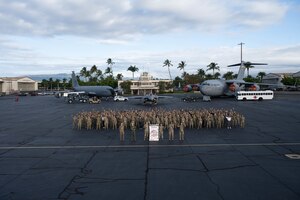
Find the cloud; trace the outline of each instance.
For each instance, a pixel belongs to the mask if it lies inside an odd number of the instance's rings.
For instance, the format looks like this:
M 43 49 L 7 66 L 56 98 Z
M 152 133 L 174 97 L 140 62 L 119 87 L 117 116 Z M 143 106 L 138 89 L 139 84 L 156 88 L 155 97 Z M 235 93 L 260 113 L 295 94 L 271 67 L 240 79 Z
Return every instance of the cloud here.
M 83 0 L 45 0 L 41 1 L 37 0 L 29 0 L 25 1 L 17 0 L 0 0 L 0 24 L 1 34 L 27 36 L 32 35 L 45 36 L 76 35 L 74 36 L 94 37 L 104 39 L 122 39 L 126 40 L 135 38 L 136 35 L 149 34 L 166 33 L 172 31 L 184 30 L 188 29 L 206 31 L 216 30 L 224 28 L 233 28 L 237 26 L 245 28 L 257 28 L 276 23 L 283 18 L 288 9 L 288 5 L 277 0 L 234 0 L 236 1 L 226 0 L 222 1 L 216 0 L 187 0 L 183 1 L 171 0 L 167 1 L 155 0 L 104 0 L 100 1 L 96 0 L 89 0 L 88 2 Z
M 150 72 L 154 77 L 161 78 L 169 78 L 167 68 L 162 67 L 165 59 L 170 59 L 173 65 L 171 68 L 172 77 L 180 76 L 183 73 L 177 68 L 179 61 L 186 61 L 186 65 L 185 71 L 192 74 L 201 68 L 206 70 L 209 63 L 216 62 L 220 67 L 220 73 L 223 74 L 229 71 L 238 72 L 238 67 L 234 68 L 227 68 L 228 65 L 240 62 L 240 48 L 237 46 L 219 46 L 221 47 L 198 48 L 171 50 L 167 51 L 163 50 L 150 51 L 132 50 L 116 52 L 112 58 L 115 63 L 113 67 L 114 74 L 122 73 L 126 77 L 132 77 L 132 73 L 126 69 L 131 65 L 135 65 L 139 68 L 139 72 L 135 74 L 136 78 L 141 72 L 146 71 Z M 0 68 L 5 70 L 5 76 L 12 76 L 34 74 L 46 74 L 69 73 L 74 70 L 78 73 L 83 66 L 89 68 L 95 64 L 100 69 L 104 71 L 107 66 L 106 62 L 107 58 L 106 55 L 91 57 L 93 56 L 82 55 L 76 58 L 64 56 L 65 57 L 52 56 L 48 56 L 37 54 L 32 55 L 29 50 L 30 56 L 35 56 L 34 59 L 23 57 L 16 60 L 0 60 Z M 300 63 L 300 49 L 300 44 L 295 44 L 297 45 L 260 48 L 254 48 L 244 47 L 244 61 L 268 63 L 268 66 L 257 66 L 249 71 L 255 76 L 259 71 L 263 71 L 267 73 L 276 72 L 294 72 L 299 71 Z M 206 73 L 212 73 L 208 71 Z

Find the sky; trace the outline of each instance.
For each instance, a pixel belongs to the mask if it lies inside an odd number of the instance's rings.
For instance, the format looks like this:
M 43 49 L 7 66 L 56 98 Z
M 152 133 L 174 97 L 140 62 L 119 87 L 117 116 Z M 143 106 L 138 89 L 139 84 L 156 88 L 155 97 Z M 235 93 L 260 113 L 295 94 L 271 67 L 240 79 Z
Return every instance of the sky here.
M 169 78 L 168 69 L 162 65 L 167 58 L 174 65 L 170 67 L 172 77 L 179 76 L 184 72 L 178 69 L 178 63 L 182 61 L 186 62 L 185 72 L 192 74 L 201 68 L 205 70 L 212 61 L 220 66 L 221 75 L 229 71 L 237 72 L 239 68 L 227 68 L 227 65 L 240 63 L 240 47 L 239 43 L 243 42 L 243 61 L 268 63 L 268 66 L 257 66 L 249 71 L 253 76 L 262 71 L 268 73 L 294 73 L 300 70 L 300 0 L 153 0 L 19 0 L 0 0 L 0 77 L 65 73 L 78 72 L 84 67 L 90 68 L 93 64 L 103 71 L 107 68 L 106 60 L 110 57 L 114 61 L 113 70 L 114 74 L 122 73 L 124 77 L 131 77 L 132 73 L 127 70 L 129 66 L 136 65 L 139 69 L 135 76 L 144 71 L 148 72 L 156 78 Z

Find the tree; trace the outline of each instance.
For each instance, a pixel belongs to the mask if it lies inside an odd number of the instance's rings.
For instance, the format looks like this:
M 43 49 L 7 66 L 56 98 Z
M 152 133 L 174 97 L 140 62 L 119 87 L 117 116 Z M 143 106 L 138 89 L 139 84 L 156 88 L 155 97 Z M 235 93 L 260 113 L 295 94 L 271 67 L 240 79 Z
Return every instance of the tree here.
M 255 82 L 255 83 L 260 81 L 256 78 L 254 77 L 253 77 L 250 75 L 245 78 L 243 80 L 247 82 Z
M 209 68 L 205 71 L 212 70 L 213 70 L 213 72 L 212 76 L 214 76 L 214 71 L 216 70 L 220 71 L 220 69 L 217 63 L 212 62 L 206 67 Z
M 41 86 L 44 87 L 45 90 L 48 89 L 49 82 L 45 79 L 42 79 Z
M 117 79 L 118 80 L 122 80 L 123 76 L 120 72 L 119 75 L 118 73 L 116 77 Z
M 159 92 L 160 93 L 164 93 L 166 89 L 166 86 L 164 82 L 160 81 L 158 82 Z
M 127 71 L 131 71 L 133 75 L 133 79 L 131 80 L 134 80 L 134 73 L 139 71 L 139 67 L 138 69 L 135 65 L 131 65 L 127 70 Z
M 186 75 L 185 78 L 185 84 L 196 84 L 200 82 L 201 82 L 200 77 L 199 76 L 195 74 L 190 74 L 192 75 Z
M 93 65 L 90 70 L 91 75 L 92 74 L 96 72 L 97 70 L 97 66 L 95 65 Z
M 86 79 L 89 75 L 89 73 L 86 67 L 83 67 L 80 72 L 80 76 L 84 77 L 85 79 L 86 82 L 87 80 Z
M 209 74 L 207 74 L 206 77 L 206 79 L 213 79 L 215 77 L 213 75 Z
M 197 74 L 202 80 L 205 76 L 205 72 L 202 68 L 197 70 Z
M 106 63 L 110 66 L 110 70 L 111 72 L 109 73 L 113 74 L 112 66 L 115 64 L 112 60 L 111 58 L 108 58 Z
M 101 79 L 103 78 L 103 74 L 101 70 L 99 68 L 96 72 L 96 76 L 98 80 L 100 76 L 100 80 Z
M 53 82 L 53 78 L 49 78 L 49 81 L 48 81 L 50 85 L 51 90 L 52 92 L 53 87 L 52 86 Z
M 168 67 L 168 71 L 170 79 L 171 81 L 172 79 L 170 71 L 170 66 L 173 66 L 173 64 L 171 64 L 171 61 L 167 59 L 166 59 L 163 64 L 163 67 L 167 66 Z
M 183 70 L 183 79 L 185 75 L 186 75 L 185 70 L 184 70 L 186 66 L 186 62 L 185 61 L 181 61 L 178 65 L 178 67 L 177 68 L 181 70 Z
M 64 77 L 62 81 L 64 90 L 66 89 L 67 81 L 66 77 L 65 79 Z
M 297 79 L 293 77 L 288 76 L 284 76 L 284 77 L 281 82 L 285 85 L 287 85 L 292 86 L 297 85 Z
M 180 83 L 181 87 L 183 86 L 183 82 L 182 78 L 181 78 L 178 76 L 175 77 L 173 82 L 174 86 L 178 88 L 179 86 Z
M 233 78 L 233 72 L 231 71 L 227 72 L 222 76 L 222 77 L 226 79 L 227 80 L 232 80 Z
M 245 62 L 244 65 L 247 70 L 247 77 L 249 77 L 249 70 L 250 68 L 254 68 L 254 66 L 252 66 L 250 62 Z
M 105 70 L 105 73 L 103 74 L 112 75 L 112 73 L 113 73 L 111 68 L 109 67 L 108 66 Z
M 266 74 L 265 72 L 259 72 L 257 75 L 258 78 L 260 78 L 260 82 L 262 82 L 263 77 L 267 75 Z
M 60 87 L 60 79 L 56 79 L 55 82 L 55 84 L 57 88 L 58 91 Z
M 106 79 L 101 80 L 100 85 L 105 85 L 113 87 L 111 88 L 116 88 L 118 85 L 118 81 L 111 75 L 110 75 L 105 78 Z
M 130 81 L 125 81 L 121 83 L 120 84 L 120 85 L 123 90 L 125 94 L 130 94 L 131 90 L 130 89 L 131 84 L 132 86 L 132 82 Z
M 214 78 L 217 79 L 222 75 L 218 72 L 217 71 L 214 75 Z

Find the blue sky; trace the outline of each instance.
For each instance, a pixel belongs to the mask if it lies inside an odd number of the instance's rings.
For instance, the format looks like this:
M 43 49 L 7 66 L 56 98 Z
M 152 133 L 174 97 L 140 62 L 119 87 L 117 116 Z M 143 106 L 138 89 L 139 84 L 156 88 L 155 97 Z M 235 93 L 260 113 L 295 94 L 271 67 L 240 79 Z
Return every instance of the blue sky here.
M 86 1 L 82 0 L 25 0 L 0 0 L 0 76 L 15 76 L 43 74 L 71 73 L 72 69 L 78 73 L 82 67 L 90 67 L 95 64 L 103 72 L 107 66 L 106 61 L 109 57 L 116 63 L 113 67 L 114 74 L 121 73 L 126 77 L 131 77 L 131 73 L 126 69 L 131 65 L 135 65 L 139 68 L 139 72 L 146 71 L 159 78 L 168 78 L 167 69 L 162 67 L 164 60 L 169 59 L 172 63 L 171 71 L 173 78 L 183 72 L 177 69 L 179 61 L 186 61 L 187 65 L 185 69 L 188 73 L 194 73 L 200 68 L 205 69 L 210 62 L 215 62 L 219 64 L 222 74 L 230 70 L 237 72 L 237 68 L 229 68 L 225 66 L 240 62 L 240 48 L 237 44 L 241 42 L 245 42 L 243 60 L 247 61 L 268 63 L 268 66 L 258 66 L 250 71 L 254 75 L 261 71 L 268 73 L 275 72 L 295 72 L 300 71 L 300 1 L 296 0 L 197 0 L 93 0 Z

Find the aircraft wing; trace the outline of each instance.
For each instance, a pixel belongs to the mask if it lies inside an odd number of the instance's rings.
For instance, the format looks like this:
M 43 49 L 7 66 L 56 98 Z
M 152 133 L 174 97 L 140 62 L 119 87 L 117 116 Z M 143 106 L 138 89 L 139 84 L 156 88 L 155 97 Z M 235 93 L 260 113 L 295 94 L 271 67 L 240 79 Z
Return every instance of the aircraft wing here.
M 96 93 L 94 92 L 88 92 L 89 95 L 96 95 Z
M 229 67 L 240 66 L 241 64 L 242 63 L 238 63 L 236 64 L 229 65 L 226 67 Z

